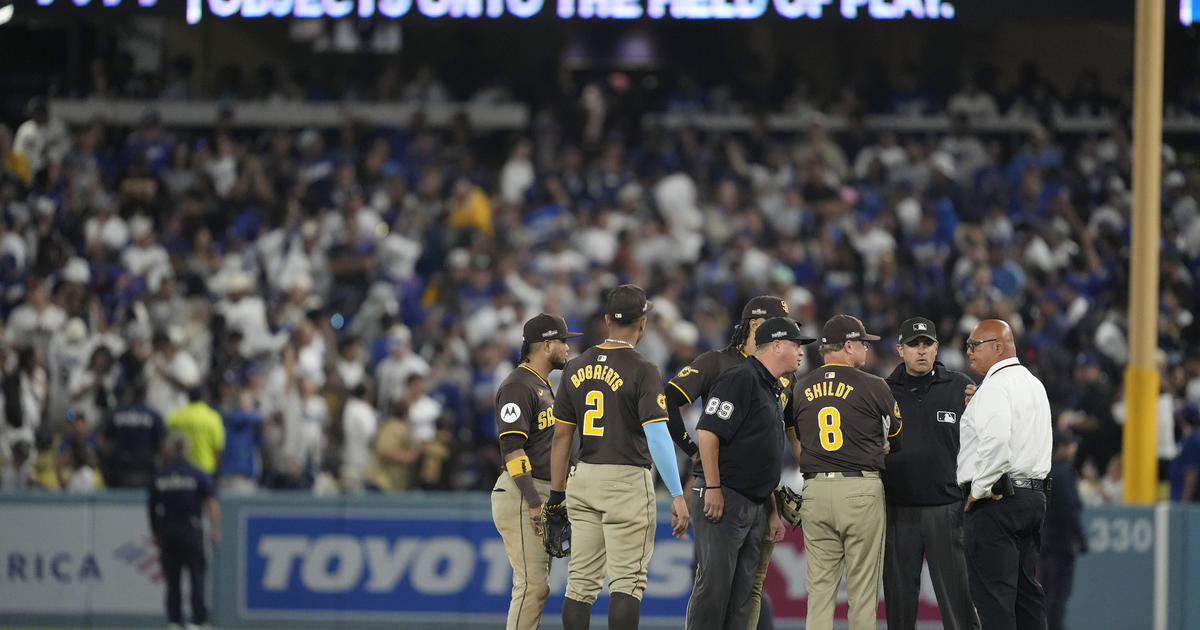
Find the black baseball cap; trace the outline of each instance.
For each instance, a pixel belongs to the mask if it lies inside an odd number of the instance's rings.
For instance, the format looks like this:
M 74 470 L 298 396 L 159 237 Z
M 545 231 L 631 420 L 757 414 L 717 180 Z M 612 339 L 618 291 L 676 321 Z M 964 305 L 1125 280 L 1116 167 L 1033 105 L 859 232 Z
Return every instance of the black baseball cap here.
M 797 322 L 787 317 L 773 317 L 763 322 L 757 329 L 755 333 L 755 345 L 762 346 L 776 340 L 789 340 L 804 346 L 811 343 L 816 339 L 804 337 Z
M 631 284 L 624 284 L 613 288 L 609 293 L 606 300 L 605 313 L 613 318 L 616 323 L 623 324 L 632 324 L 642 317 L 652 309 L 652 303 L 647 300 L 646 293 L 641 287 Z
M 898 337 L 898 343 L 905 344 L 915 339 L 922 337 L 929 338 L 934 344 L 938 342 L 934 323 L 930 320 L 923 317 L 915 317 L 905 320 L 901 325 Z
M 773 296 L 763 295 L 752 298 L 744 307 L 742 311 L 741 318 L 743 321 L 753 319 L 761 318 L 786 317 L 789 313 L 789 309 L 785 301 L 781 298 Z
M 867 341 L 878 341 L 880 337 L 867 333 L 863 324 L 858 318 L 849 315 L 841 314 L 828 319 L 822 330 L 821 342 L 831 344 L 843 343 L 850 340 Z
M 523 326 L 523 343 L 535 343 L 555 339 L 561 340 L 580 336 L 583 333 L 569 332 L 565 321 L 562 317 L 542 313 L 528 320 Z

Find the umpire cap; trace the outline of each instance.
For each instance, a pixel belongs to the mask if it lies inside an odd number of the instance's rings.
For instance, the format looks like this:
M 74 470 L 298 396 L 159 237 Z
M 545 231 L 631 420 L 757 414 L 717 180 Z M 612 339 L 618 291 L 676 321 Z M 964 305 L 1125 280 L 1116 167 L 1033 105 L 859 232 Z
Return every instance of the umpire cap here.
M 849 315 L 839 314 L 829 319 L 825 324 L 822 330 L 821 344 L 836 344 L 851 340 L 866 341 L 878 341 L 880 337 L 867 333 L 863 324 L 858 318 Z
M 783 317 L 773 317 L 762 323 L 755 332 L 755 344 L 760 347 L 776 340 L 789 340 L 801 345 L 811 344 L 816 339 L 804 337 L 797 322 L 789 318 Z
M 631 284 L 625 284 L 616 287 L 609 292 L 606 302 L 605 313 L 610 316 L 619 324 L 632 324 L 642 317 L 652 309 L 652 302 L 647 300 L 645 291 L 641 287 Z
M 582 333 L 574 332 L 569 332 L 565 321 L 562 317 L 541 313 L 528 320 L 523 326 L 523 343 L 535 343 L 555 339 L 564 340 L 570 338 L 581 336 Z
M 789 312 L 786 302 L 781 298 L 773 296 L 763 295 L 752 298 L 742 310 L 741 318 L 743 321 L 753 319 L 761 318 L 786 317 Z
M 901 325 L 898 340 L 899 344 L 906 344 L 915 339 L 923 337 L 929 339 L 936 344 L 938 340 L 935 327 L 932 321 L 923 317 L 915 317 L 905 320 Z

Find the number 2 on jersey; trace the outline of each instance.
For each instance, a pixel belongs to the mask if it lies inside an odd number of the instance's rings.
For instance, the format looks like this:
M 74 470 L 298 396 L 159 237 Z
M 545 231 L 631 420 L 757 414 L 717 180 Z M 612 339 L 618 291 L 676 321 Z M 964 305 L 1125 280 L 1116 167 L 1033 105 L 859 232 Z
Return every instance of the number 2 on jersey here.
M 821 409 L 818 413 L 818 420 L 820 427 L 820 439 L 822 447 L 828 451 L 837 451 L 842 447 L 843 441 L 843 436 L 841 430 L 840 411 L 835 407 L 829 406 Z
M 585 403 L 588 408 L 584 415 L 583 435 L 602 437 L 605 429 L 601 426 L 595 426 L 597 422 L 603 419 L 604 411 L 604 395 L 599 390 L 592 390 L 587 393 L 585 397 Z

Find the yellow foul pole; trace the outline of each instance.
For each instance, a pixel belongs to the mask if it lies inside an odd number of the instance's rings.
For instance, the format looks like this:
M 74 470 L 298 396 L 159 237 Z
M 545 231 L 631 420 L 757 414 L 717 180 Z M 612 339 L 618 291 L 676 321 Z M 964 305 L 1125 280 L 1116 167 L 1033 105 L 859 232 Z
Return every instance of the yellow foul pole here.
M 1157 481 L 1156 434 L 1157 429 L 1156 402 L 1159 391 L 1159 373 L 1156 367 L 1160 220 L 1161 148 L 1164 30 L 1164 0 L 1137 0 L 1135 42 L 1133 131 L 1134 141 L 1133 166 L 1133 212 L 1129 318 L 1130 361 L 1125 373 L 1126 415 L 1123 440 L 1124 498 L 1126 503 L 1148 504 L 1154 502 Z

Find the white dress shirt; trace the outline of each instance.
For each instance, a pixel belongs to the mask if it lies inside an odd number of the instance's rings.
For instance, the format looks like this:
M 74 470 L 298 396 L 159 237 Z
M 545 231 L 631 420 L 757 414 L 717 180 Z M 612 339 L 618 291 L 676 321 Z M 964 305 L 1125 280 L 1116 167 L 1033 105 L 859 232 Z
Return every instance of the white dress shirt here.
M 960 447 L 957 463 L 957 480 L 959 484 L 972 482 L 971 495 L 977 499 L 991 497 L 991 487 L 1004 473 L 1013 478 L 1045 479 L 1051 469 L 1052 425 L 1050 406 L 1043 384 L 1014 358 L 1003 359 L 992 366 L 964 411 L 960 426 Z

